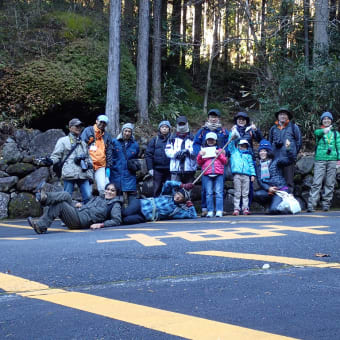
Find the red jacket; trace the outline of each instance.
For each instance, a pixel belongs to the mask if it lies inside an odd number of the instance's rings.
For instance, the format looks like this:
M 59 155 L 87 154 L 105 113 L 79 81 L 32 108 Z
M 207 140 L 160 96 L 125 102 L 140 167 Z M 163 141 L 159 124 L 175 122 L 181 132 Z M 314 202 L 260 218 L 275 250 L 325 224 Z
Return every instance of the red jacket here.
M 224 153 L 221 153 L 213 164 L 213 165 L 209 167 L 207 171 L 203 174 L 205 175 L 216 174 L 224 174 L 224 165 L 227 164 L 228 159 L 227 158 Z M 214 158 L 203 158 L 199 153 L 197 157 L 197 162 L 200 167 L 201 167 L 203 171 L 209 166 Z M 222 149 L 216 149 L 219 151 Z

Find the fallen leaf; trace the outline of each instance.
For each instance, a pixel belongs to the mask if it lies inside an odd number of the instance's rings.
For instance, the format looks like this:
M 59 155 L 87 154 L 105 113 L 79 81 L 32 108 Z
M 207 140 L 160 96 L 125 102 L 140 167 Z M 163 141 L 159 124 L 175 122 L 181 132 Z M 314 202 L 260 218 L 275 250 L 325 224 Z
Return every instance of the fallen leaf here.
M 329 254 L 319 253 L 315 253 L 315 256 L 318 257 L 330 257 L 330 255 Z

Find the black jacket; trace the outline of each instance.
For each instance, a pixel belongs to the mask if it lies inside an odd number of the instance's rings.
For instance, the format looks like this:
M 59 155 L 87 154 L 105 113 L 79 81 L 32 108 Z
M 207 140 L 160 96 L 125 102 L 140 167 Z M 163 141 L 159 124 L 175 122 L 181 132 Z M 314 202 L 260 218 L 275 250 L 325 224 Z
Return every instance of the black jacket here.
M 165 148 L 167 144 L 170 134 L 165 136 L 160 133 L 159 132 L 158 136 L 152 138 L 149 142 L 146 150 L 145 157 L 148 170 L 154 169 L 158 169 L 160 170 L 165 169 L 169 169 L 170 159 L 166 156 L 165 152 Z

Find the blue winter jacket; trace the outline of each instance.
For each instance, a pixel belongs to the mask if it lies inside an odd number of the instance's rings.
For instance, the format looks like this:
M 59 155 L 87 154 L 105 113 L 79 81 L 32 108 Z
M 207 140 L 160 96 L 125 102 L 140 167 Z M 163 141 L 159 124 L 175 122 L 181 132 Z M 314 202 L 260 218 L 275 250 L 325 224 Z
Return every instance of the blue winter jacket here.
M 145 153 L 145 157 L 148 170 L 155 169 L 165 169 L 169 170 L 170 166 L 170 160 L 165 153 L 165 148 L 171 135 L 169 134 L 165 136 L 160 133 L 157 134 L 159 135 L 151 139 L 147 146 L 146 152 Z
M 136 174 L 129 171 L 127 165 L 127 161 L 131 159 L 137 159 L 139 151 L 139 145 L 132 136 L 128 141 L 126 147 L 124 140 L 120 137 L 117 139 L 113 138 L 111 143 L 112 151 L 112 161 L 110 169 L 110 182 L 114 183 L 117 189 L 124 191 L 136 191 Z
M 181 182 L 175 181 L 166 181 L 163 186 L 162 191 L 160 196 L 152 198 L 141 199 L 141 210 L 147 221 L 157 220 L 180 219 L 187 219 L 196 218 L 197 214 L 194 206 L 187 207 L 185 203 L 181 204 L 176 204 L 173 197 L 177 190 L 180 188 Z
M 208 132 L 213 132 L 217 134 L 217 139 L 218 137 L 217 143 L 217 147 L 219 148 L 223 148 L 226 143 L 227 143 L 229 134 L 227 130 L 223 128 L 219 128 L 213 131 L 209 129 L 206 127 L 202 127 L 196 134 L 194 138 L 193 145 L 193 150 L 196 157 L 204 144 L 205 141 L 205 137 Z
M 251 176 L 256 176 L 256 173 L 253 158 L 251 152 L 248 150 L 239 150 L 237 146 L 236 145 L 237 141 L 235 142 L 236 141 L 232 142 L 228 145 L 228 150 L 230 153 L 230 160 L 231 170 L 232 174 L 239 174 Z

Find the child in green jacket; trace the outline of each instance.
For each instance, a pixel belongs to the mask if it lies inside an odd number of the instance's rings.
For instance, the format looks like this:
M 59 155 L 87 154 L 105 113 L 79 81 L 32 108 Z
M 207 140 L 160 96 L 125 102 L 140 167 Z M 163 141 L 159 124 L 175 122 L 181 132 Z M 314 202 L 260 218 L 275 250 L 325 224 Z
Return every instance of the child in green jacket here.
M 316 139 L 316 145 L 313 183 L 310 190 L 307 211 L 311 212 L 315 211 L 319 198 L 319 195 L 324 182 L 323 194 L 322 192 L 321 204 L 324 211 L 328 211 L 330 207 L 333 196 L 333 192 L 336 180 L 336 171 L 337 161 L 340 160 L 340 136 L 339 132 L 332 128 L 333 117 L 330 112 L 324 112 L 321 116 L 320 120 L 321 122 L 321 128 L 314 131 Z

